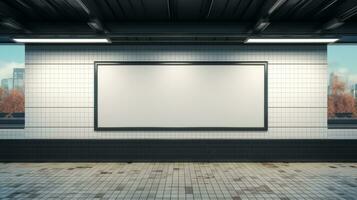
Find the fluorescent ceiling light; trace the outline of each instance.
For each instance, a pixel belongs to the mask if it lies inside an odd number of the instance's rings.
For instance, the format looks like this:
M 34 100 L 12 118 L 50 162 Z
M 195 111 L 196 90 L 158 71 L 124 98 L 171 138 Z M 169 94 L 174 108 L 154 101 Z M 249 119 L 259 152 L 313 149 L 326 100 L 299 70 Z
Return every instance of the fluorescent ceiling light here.
M 21 43 L 110 43 L 109 39 L 103 38 L 64 38 L 16 38 L 12 39 L 16 42 Z
M 289 38 L 291 39 L 285 38 L 287 39 L 279 38 L 249 38 L 249 39 L 244 42 L 247 43 L 333 43 L 339 40 L 340 39 L 334 38 L 304 38 Z

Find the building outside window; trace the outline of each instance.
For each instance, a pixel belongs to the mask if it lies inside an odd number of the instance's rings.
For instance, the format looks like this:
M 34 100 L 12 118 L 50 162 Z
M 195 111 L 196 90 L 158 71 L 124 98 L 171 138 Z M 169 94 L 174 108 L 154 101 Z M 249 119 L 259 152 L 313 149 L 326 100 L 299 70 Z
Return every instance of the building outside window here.
M 357 60 L 356 55 L 357 49 L 357 45 L 328 45 L 328 64 L 329 68 L 328 93 L 328 122 L 329 128 L 357 128 Z
M 24 45 L 0 45 L 0 81 L 1 85 L 0 90 L 0 128 L 24 128 L 25 120 L 25 102 L 24 91 L 25 87 L 24 82 L 25 75 L 24 64 Z

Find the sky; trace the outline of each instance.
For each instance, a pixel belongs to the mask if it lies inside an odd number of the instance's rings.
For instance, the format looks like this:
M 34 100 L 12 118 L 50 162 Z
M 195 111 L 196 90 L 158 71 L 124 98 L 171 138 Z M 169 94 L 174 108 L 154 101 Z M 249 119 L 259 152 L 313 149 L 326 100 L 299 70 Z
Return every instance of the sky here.
M 336 44 L 332 45 L 328 45 L 328 61 L 329 73 L 336 71 L 339 72 L 344 72 L 348 74 L 353 74 L 357 75 L 357 44 L 347 44 L 343 45 L 339 44 Z
M 341 80 L 347 81 L 348 86 L 351 87 L 357 84 L 357 44 L 331 44 L 333 45 L 328 45 L 328 70 L 329 74 L 333 72 L 337 72 L 339 74 L 343 76 Z
M 0 80 L 6 78 L 11 78 L 12 74 L 13 68 L 22 68 L 24 67 L 25 57 L 25 49 L 24 45 L 0 45 Z

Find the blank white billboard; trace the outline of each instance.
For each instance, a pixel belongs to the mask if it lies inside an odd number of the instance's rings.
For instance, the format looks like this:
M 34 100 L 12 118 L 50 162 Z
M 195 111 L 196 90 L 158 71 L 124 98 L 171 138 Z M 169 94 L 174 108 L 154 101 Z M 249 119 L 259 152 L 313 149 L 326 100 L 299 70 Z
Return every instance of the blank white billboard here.
M 95 104 L 95 130 L 102 130 L 221 130 L 237 130 L 246 129 L 267 130 L 266 63 L 147 63 L 96 63 Z

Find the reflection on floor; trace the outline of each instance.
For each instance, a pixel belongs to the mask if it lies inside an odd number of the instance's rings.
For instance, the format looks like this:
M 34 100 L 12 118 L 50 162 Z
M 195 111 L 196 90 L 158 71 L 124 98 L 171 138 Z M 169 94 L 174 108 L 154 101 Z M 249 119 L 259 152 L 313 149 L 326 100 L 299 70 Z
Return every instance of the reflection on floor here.
M 0 199 L 237 199 L 332 199 L 357 199 L 357 163 L 0 163 Z

